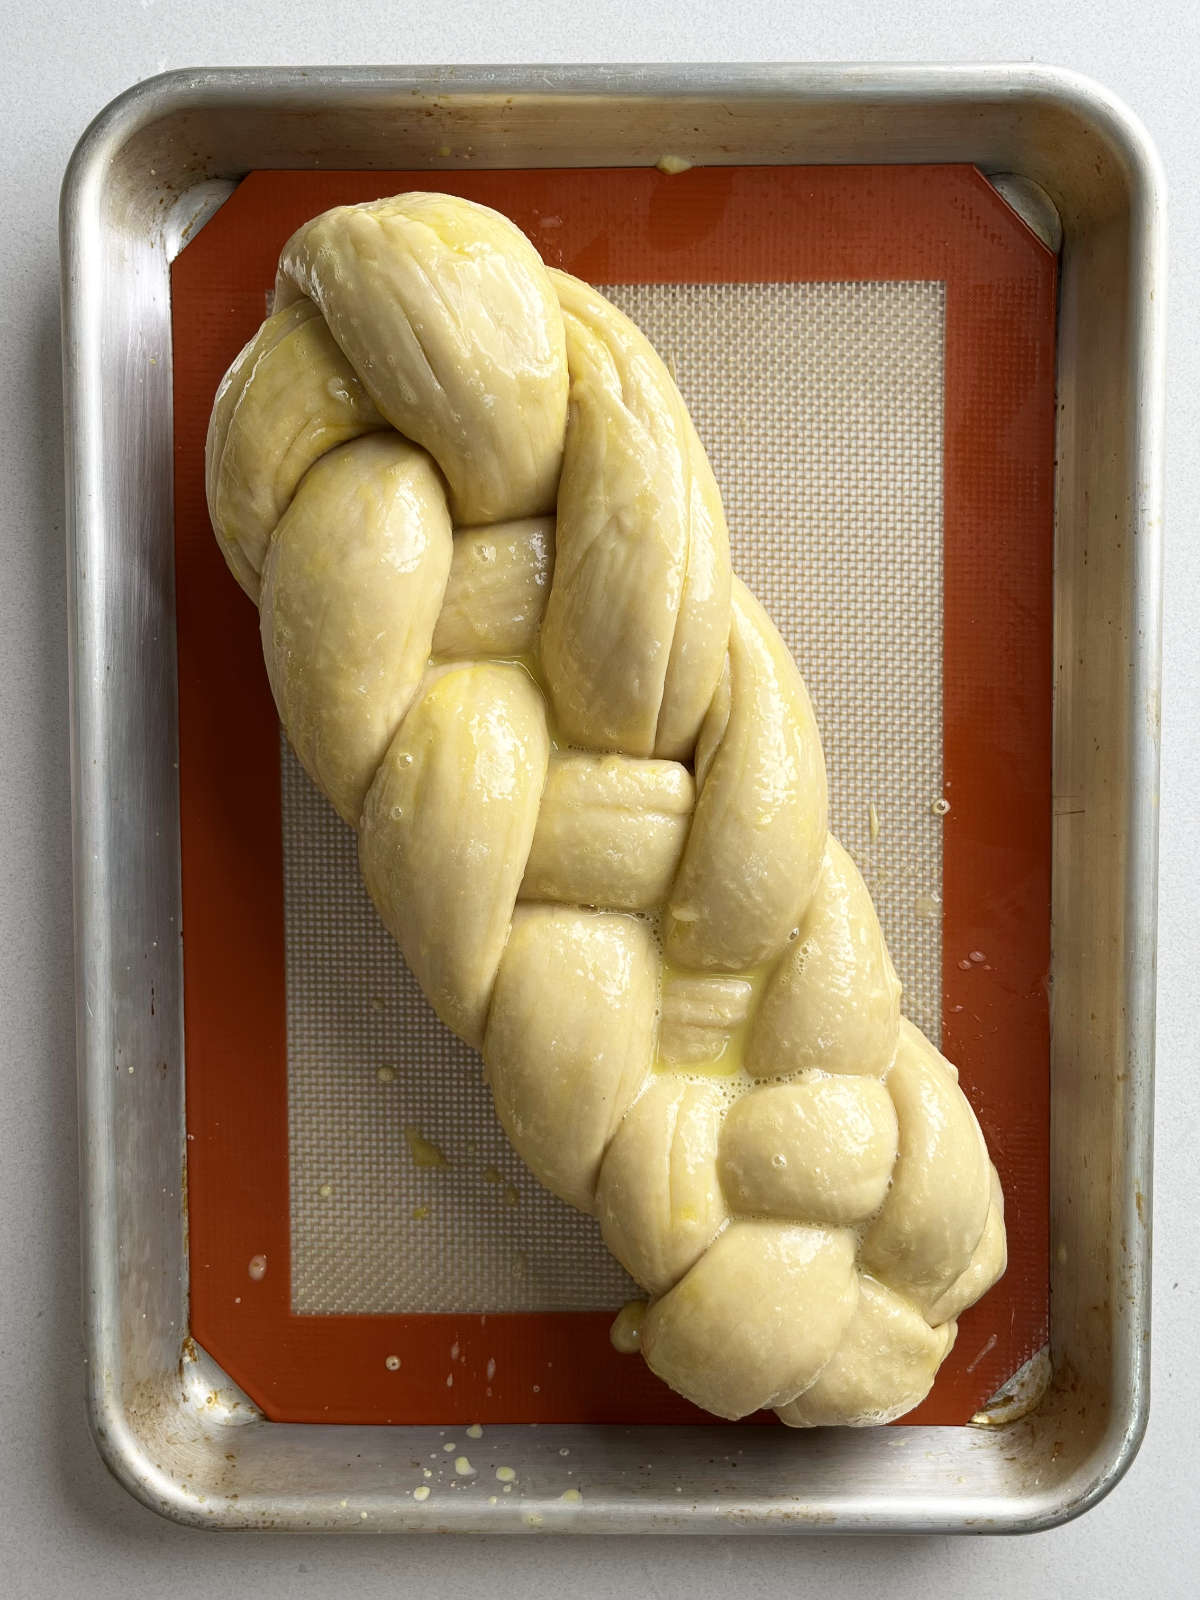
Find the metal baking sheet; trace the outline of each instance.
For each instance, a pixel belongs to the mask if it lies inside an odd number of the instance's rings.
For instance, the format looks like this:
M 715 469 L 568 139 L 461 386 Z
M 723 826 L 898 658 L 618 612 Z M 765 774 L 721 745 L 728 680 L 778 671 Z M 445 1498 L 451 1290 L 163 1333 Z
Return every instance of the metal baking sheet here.
M 94 1428 L 108 1463 L 146 1502 L 197 1525 L 525 1529 L 1031 1528 L 1076 1514 L 1113 1483 L 1135 1450 L 1145 1418 L 1155 833 L 1162 222 L 1157 164 L 1136 125 L 1091 84 L 1040 69 L 558 69 L 183 73 L 140 86 L 105 112 L 79 146 L 64 191 L 64 294 L 72 531 L 77 899 L 87 1314 Z M 239 175 L 254 167 L 436 167 L 456 144 L 479 166 L 640 166 L 680 149 L 700 164 L 970 160 L 1063 224 L 1056 616 L 1053 1279 L 1052 1384 L 1035 1411 L 1003 1427 L 820 1433 L 783 1453 L 772 1429 L 489 1428 L 488 1451 L 517 1473 L 520 1493 L 416 1502 L 396 1484 L 442 1442 L 422 1430 L 266 1424 L 187 1341 L 182 1152 L 178 827 L 170 512 L 168 262 Z M 586 1501 L 563 1502 L 563 1449 L 587 1469 Z M 1087 331 L 1102 313 L 1113 336 L 1100 344 Z

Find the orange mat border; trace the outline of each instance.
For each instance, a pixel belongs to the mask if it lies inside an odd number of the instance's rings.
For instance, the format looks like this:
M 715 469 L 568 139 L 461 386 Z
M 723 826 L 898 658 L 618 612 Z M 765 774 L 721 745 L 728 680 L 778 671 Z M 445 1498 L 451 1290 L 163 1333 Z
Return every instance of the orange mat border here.
M 609 1313 L 422 1316 L 299 1316 L 291 1314 L 281 827 L 277 724 L 261 662 L 255 614 L 227 574 L 208 527 L 203 488 L 203 440 L 212 393 L 225 366 L 261 320 L 278 250 L 293 228 L 323 208 L 407 189 L 445 189 L 498 206 L 527 232 L 547 260 L 595 282 L 937 280 L 945 281 L 944 749 L 943 1040 L 978 1113 L 1007 1190 L 1010 1262 L 1005 1280 L 961 1321 L 958 1343 L 930 1397 L 906 1422 L 960 1423 L 1046 1340 L 1048 1321 L 1049 952 L 1055 261 L 973 168 L 958 166 L 705 168 L 668 178 L 649 170 L 252 173 L 172 266 L 176 548 L 191 1311 L 192 1334 L 273 1419 L 356 1422 L 587 1421 L 611 1423 L 712 1421 L 608 1346 Z M 443 1386 L 450 1344 L 459 1345 L 452 1387 Z M 268 1270 L 255 1282 L 247 1263 L 261 1254 Z

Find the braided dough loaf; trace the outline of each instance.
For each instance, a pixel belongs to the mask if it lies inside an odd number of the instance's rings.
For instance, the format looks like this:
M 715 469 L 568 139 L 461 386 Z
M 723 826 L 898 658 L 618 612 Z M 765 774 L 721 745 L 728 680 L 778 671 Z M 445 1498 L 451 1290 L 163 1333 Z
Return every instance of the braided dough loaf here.
M 827 829 L 826 778 L 819 736 L 804 683 L 769 618 L 731 571 L 721 498 L 687 410 L 667 370 L 639 330 L 589 286 L 545 267 L 530 242 L 499 213 L 454 197 L 417 193 L 323 213 L 294 234 L 281 256 L 274 312 L 229 370 L 215 398 L 207 447 L 208 506 L 228 566 L 259 608 L 267 673 L 288 736 L 309 773 L 358 834 L 362 872 L 375 905 L 441 1019 L 482 1053 L 499 1119 L 542 1184 L 598 1219 L 608 1246 L 649 1295 L 640 1346 L 654 1372 L 703 1408 L 730 1419 L 770 1406 L 791 1426 L 884 1423 L 922 1400 L 955 1336 L 955 1320 L 1005 1269 L 1003 1196 L 954 1068 L 900 1014 L 900 988 L 862 877 Z

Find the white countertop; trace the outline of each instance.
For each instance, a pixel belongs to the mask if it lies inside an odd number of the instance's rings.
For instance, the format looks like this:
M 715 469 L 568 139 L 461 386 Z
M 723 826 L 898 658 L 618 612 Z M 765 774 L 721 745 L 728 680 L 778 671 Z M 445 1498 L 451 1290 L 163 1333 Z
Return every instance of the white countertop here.
M 346 7 L 306 0 L 175 6 L 156 0 L 21 0 L 5 8 L 2 112 L 8 173 L 0 238 L 4 383 L 0 392 L 7 469 L 0 476 L 0 1004 L 5 1046 L 0 1078 L 0 1590 L 11 1596 L 198 1596 L 249 1591 L 260 1597 L 420 1595 L 631 1596 L 753 1597 L 817 1586 L 829 1599 L 884 1590 L 891 1596 L 1171 1596 L 1195 1593 L 1200 1562 L 1200 1487 L 1193 1427 L 1200 1408 L 1196 1226 L 1200 1076 L 1197 1067 L 1196 907 L 1199 903 L 1200 659 L 1193 620 L 1200 579 L 1195 507 L 1200 503 L 1200 322 L 1195 291 L 1200 235 L 1199 9 L 1193 0 L 1162 0 L 1140 9 L 1123 0 L 871 0 L 857 8 L 719 0 L 593 0 L 577 10 L 545 1 L 431 0 L 413 7 L 368 0 Z M 1145 119 L 1165 161 L 1170 189 L 1171 267 L 1161 909 L 1156 1160 L 1153 1397 L 1148 1436 L 1133 1469 L 1107 1501 L 1067 1528 L 1025 1539 L 433 1540 L 200 1535 L 171 1526 L 138 1506 L 106 1475 L 85 1430 L 78 1300 L 71 896 L 56 198 L 66 159 L 89 117 L 134 80 L 180 65 L 379 62 L 516 62 L 531 60 L 1034 60 L 1076 68 L 1104 82 Z

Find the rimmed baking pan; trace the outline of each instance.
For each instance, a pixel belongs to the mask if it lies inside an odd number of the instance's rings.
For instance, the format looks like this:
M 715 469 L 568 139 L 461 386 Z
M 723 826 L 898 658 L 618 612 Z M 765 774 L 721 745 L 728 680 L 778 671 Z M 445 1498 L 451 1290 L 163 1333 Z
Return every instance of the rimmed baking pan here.
M 92 1422 L 108 1464 L 150 1505 L 202 1526 L 733 1531 L 804 1527 L 992 1530 L 1043 1527 L 1082 1510 L 1118 1478 L 1146 1416 L 1156 783 L 1162 192 L 1143 134 L 1101 91 L 1068 75 L 1029 68 L 445 69 L 176 73 L 129 91 L 83 137 L 63 194 L 68 397 L 80 1066 Z M 197 1109 L 199 1003 L 186 970 L 203 941 L 189 899 L 188 569 L 179 565 L 180 509 L 192 455 L 181 458 L 178 321 L 172 342 L 170 266 L 247 173 L 423 174 L 450 187 L 491 173 L 641 170 L 678 155 L 701 174 L 749 169 L 953 169 L 964 176 L 963 204 L 1015 206 L 1033 250 L 1059 247 L 1053 543 L 1053 760 L 1047 785 L 1047 870 L 1053 870 L 1048 1181 L 1051 1376 L 1035 1405 L 1000 1406 L 964 1424 L 795 1437 L 777 1429 L 566 1419 L 549 1398 L 488 1414 L 481 1439 L 459 1445 L 468 1415 L 453 1409 L 370 1428 L 363 1419 L 314 1424 L 267 1393 L 272 1350 L 225 1343 L 203 1286 L 232 1261 L 246 1292 L 281 1283 L 279 1256 L 229 1234 L 225 1262 L 211 1223 L 213 1131 Z M 956 1005 L 953 986 L 992 968 L 982 944 L 956 978 L 947 924 L 954 849 L 937 845 L 937 893 L 881 864 L 876 887 L 911 950 L 918 999 L 944 1024 Z M 296 845 L 319 828 L 283 761 L 281 887 L 338 899 L 337 879 L 311 884 Z M 620 287 L 661 341 L 683 340 L 695 305 L 667 318 L 638 267 L 597 259 L 588 275 Z M 906 268 L 897 281 L 926 285 L 913 303 L 870 308 L 911 336 L 915 318 L 952 341 L 953 317 L 938 306 L 936 267 Z M 369 1266 L 334 1309 L 387 1320 L 404 1285 L 372 1289 Z M 284 1167 L 335 1199 L 337 1183 L 320 1177 L 330 1154 L 302 1138 L 284 1149 Z M 329 1228 L 295 1190 L 281 1198 L 295 1238 L 298 1216 L 309 1216 L 307 1259 L 319 1269 Z M 892 789 L 857 795 L 862 851 L 868 855 Z M 285 1078 L 294 1108 L 305 1016 L 288 1014 Z M 821 328 L 846 306 L 785 304 L 768 313 Z M 318 1269 L 300 1282 L 293 1248 L 287 1309 L 326 1292 Z M 940 947 L 920 956 L 929 906 L 946 891 Z M 474 1471 L 451 1476 L 448 1443 L 475 1459 Z M 188 1151 L 194 1149 L 190 1277 L 187 1228 Z M 224 1099 L 226 1126 L 258 1108 Z M 383 1384 L 384 1344 L 362 1356 Z M 302 927 L 283 956 L 303 969 Z M 545 199 L 538 216 L 553 229 L 563 210 Z M 342 1416 L 385 1421 L 378 1403 Z M 675 202 L 649 205 L 648 217 L 669 215 Z M 300 992 L 290 966 L 286 1005 Z

